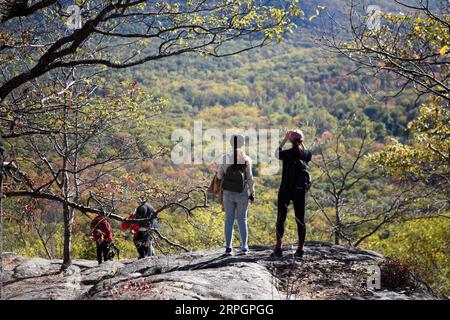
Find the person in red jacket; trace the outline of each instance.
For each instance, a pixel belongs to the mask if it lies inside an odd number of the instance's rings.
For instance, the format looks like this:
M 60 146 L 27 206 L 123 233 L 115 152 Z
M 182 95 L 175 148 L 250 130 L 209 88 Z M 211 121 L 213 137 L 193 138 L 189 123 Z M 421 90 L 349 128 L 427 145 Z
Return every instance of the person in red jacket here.
M 133 241 L 137 237 L 139 226 L 137 223 L 127 222 L 123 222 L 121 228 L 122 226 L 122 231 L 130 230 L 133 236 Z M 136 216 L 135 214 L 131 214 L 127 219 L 132 220 L 136 218 Z
M 97 260 L 100 265 L 103 257 L 103 261 L 107 261 L 109 258 L 109 249 L 110 245 L 113 241 L 113 235 L 112 231 L 111 226 L 108 219 L 98 214 L 91 222 L 91 240 L 96 241 L 97 256 Z

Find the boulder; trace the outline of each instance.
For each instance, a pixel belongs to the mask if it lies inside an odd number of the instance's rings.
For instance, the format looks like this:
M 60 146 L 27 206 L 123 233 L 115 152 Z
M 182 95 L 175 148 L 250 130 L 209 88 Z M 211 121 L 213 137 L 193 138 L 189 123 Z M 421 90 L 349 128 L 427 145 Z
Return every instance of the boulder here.
M 116 299 L 130 299 L 134 300 L 149 299 L 235 299 L 239 300 L 306 299 L 314 300 L 319 299 L 394 300 L 437 299 L 423 288 L 412 291 L 372 291 L 367 288 L 368 267 L 379 264 L 386 258 L 378 253 L 360 249 L 317 242 L 309 242 L 305 247 L 305 256 L 301 259 L 296 259 L 293 255 L 295 248 L 285 251 L 284 257 L 279 259 L 270 258 L 271 247 L 253 246 L 248 255 L 223 256 L 223 249 L 206 250 L 172 255 L 163 255 L 136 260 L 109 261 L 98 265 L 96 261 L 75 260 L 70 268 L 63 273 L 59 272 L 62 261 L 36 258 L 27 259 L 12 253 L 4 253 L 5 268 L 4 299 L 24 299 L 28 300 L 41 299 L 86 299 L 93 300 Z
M 42 276 L 47 276 L 54 273 L 58 272 L 60 268 L 60 265 L 49 260 L 44 259 L 40 258 L 31 258 L 24 261 L 15 268 L 13 276 L 17 279 L 23 279 Z
M 115 261 L 106 261 L 98 266 L 89 268 L 82 272 L 81 277 L 81 283 L 85 285 L 94 284 L 102 280 L 111 278 L 115 276 L 124 266 L 121 262 Z

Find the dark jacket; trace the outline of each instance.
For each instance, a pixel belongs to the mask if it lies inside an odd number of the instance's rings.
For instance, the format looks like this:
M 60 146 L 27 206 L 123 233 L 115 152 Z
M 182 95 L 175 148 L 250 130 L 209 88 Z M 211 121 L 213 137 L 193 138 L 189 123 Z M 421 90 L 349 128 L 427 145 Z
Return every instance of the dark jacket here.
M 151 205 L 147 204 L 142 204 L 144 205 L 141 205 L 137 208 L 135 213 L 136 219 L 149 218 L 153 217 L 155 211 L 153 207 Z M 138 222 L 139 227 L 144 228 L 150 228 L 151 222 L 149 219 L 148 221 Z
M 283 161 L 282 172 L 282 178 L 280 186 L 280 191 L 286 191 L 290 185 L 292 185 L 290 180 L 292 175 L 290 173 L 294 172 L 292 169 L 295 164 L 296 157 L 295 154 L 295 150 L 291 149 L 283 150 L 280 147 L 277 153 L 277 158 Z M 306 149 L 301 158 L 306 165 L 311 161 L 312 155 L 311 151 Z

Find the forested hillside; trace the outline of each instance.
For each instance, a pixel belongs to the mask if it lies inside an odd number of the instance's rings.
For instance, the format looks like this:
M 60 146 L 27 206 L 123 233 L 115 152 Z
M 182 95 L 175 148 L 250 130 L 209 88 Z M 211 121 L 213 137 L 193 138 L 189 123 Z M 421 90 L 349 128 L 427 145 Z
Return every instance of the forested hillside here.
M 449 252 L 450 224 L 448 217 L 448 149 L 449 143 L 448 100 L 434 93 L 420 94 L 413 82 L 402 88 L 397 72 L 379 76 L 360 68 L 357 61 L 327 46 L 323 39 L 330 36 L 330 15 L 341 24 L 348 23 L 349 1 L 333 0 L 316 0 L 298 4 L 305 14 L 293 18 L 297 27 L 282 33 L 282 40 L 231 56 L 219 57 L 194 52 L 172 56 L 127 68 L 91 71 L 85 66 L 59 74 L 54 71 L 27 89 L 18 88 L 19 93 L 41 102 L 49 93 L 51 105 L 29 103 L 36 109 L 47 107 L 46 113 L 33 113 L 25 119 L 21 97 L 11 99 L 15 110 L 2 109 L 2 135 L 19 133 L 24 122 L 32 128 L 60 128 L 74 133 L 74 150 L 60 133 L 50 132 L 50 136 L 23 134 L 6 141 L 7 160 L 17 165 L 8 169 L 21 181 L 7 178 L 5 184 L 3 250 L 31 257 L 62 258 L 64 249 L 65 219 L 61 207 L 63 202 L 37 196 L 35 187 L 39 185 L 74 204 L 71 210 L 79 210 L 73 217 L 71 252 L 74 258 L 95 259 L 95 245 L 90 239 L 90 223 L 96 211 L 107 212 L 126 218 L 136 208 L 136 198 L 144 193 L 156 209 L 187 195 L 190 208 L 204 201 L 202 192 L 191 196 L 190 191 L 208 187 L 216 166 L 211 163 L 176 165 L 171 158 L 171 151 L 178 142 L 171 139 L 174 130 L 185 129 L 194 134 L 194 121 L 201 122 L 203 130 L 218 129 L 225 135 L 226 129 L 249 130 L 276 129 L 281 137 L 287 129 L 299 128 L 305 132 L 305 145 L 314 153 L 310 171 L 313 181 L 307 204 L 307 240 L 323 241 L 375 250 L 387 256 L 404 261 L 424 277 L 436 292 L 448 294 L 450 286 Z M 216 200 L 208 195 L 208 205 L 194 210 L 171 206 L 159 213 L 159 229 L 162 236 L 157 242 L 156 253 L 180 252 L 180 245 L 192 250 L 219 248 L 224 245 L 224 214 Z M 275 241 L 276 204 L 281 171 L 273 175 L 263 174 L 265 166 L 254 159 L 254 171 L 256 187 L 255 202 L 249 206 L 249 245 L 273 245 Z M 132 258 L 137 255 L 130 234 L 121 230 L 121 221 L 110 219 L 121 257 Z M 433 45 L 439 48 L 442 70 L 432 72 L 446 74 L 442 83 L 448 86 L 449 36 L 442 33 Z M 297 243 L 297 232 L 292 208 L 286 226 L 286 243 Z M 63 94 L 57 94 L 59 83 L 70 78 L 70 72 L 85 78 Z M 391 1 L 373 1 L 387 12 L 416 12 L 413 8 L 400 7 Z M 88 169 L 74 176 L 76 188 L 64 190 L 62 176 L 84 166 Z M 248 39 L 238 39 L 227 44 L 227 50 L 237 51 L 248 43 Z M 445 160 L 436 160 L 432 154 L 420 154 L 430 146 L 443 151 Z M 173 43 L 181 48 L 192 44 L 189 37 L 178 37 Z M 128 53 L 128 48 L 117 46 L 117 60 Z M 0 51 L 5 66 L 15 61 Z M 89 57 L 89 47 L 76 52 L 83 58 Z M 269 150 L 272 156 L 279 142 L 272 139 Z M 426 29 L 429 20 L 411 21 Z M 81 200 L 89 210 L 74 206 Z M 448 27 L 449 14 L 441 16 Z M 442 8 L 437 0 L 430 9 Z M 35 191 L 20 194 L 27 186 Z M 73 153 L 66 159 L 64 148 Z M 75 167 L 64 167 L 67 161 Z M 235 244 L 240 239 L 235 231 Z M 60 180 L 60 187 L 52 186 Z

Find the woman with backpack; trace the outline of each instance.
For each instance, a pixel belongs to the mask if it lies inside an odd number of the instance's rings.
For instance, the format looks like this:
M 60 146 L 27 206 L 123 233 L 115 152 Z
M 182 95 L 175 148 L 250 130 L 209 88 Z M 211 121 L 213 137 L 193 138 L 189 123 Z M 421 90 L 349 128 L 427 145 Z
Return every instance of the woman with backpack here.
M 247 220 L 248 204 L 249 200 L 254 202 L 254 183 L 251 160 L 242 149 L 245 143 L 245 137 L 241 135 L 235 134 L 231 136 L 230 143 L 233 148 L 233 152 L 229 154 L 224 154 L 220 159 L 217 174 L 218 179 L 223 180 L 222 184 L 223 196 L 223 204 L 225 211 L 225 223 L 226 255 L 233 255 L 232 245 L 233 230 L 235 218 L 237 220 L 241 244 L 241 252 L 246 255 L 249 249 L 248 244 L 248 229 Z
M 273 257 L 283 257 L 282 244 L 282 240 L 284 233 L 288 207 L 291 201 L 293 202 L 299 240 L 297 249 L 294 255 L 296 257 L 302 257 L 304 253 L 303 249 L 306 232 L 305 218 L 306 204 L 306 194 L 309 189 L 311 182 L 307 165 L 312 157 L 311 151 L 307 150 L 304 144 L 304 136 L 301 130 L 296 130 L 287 132 L 276 153 L 277 158 L 283 162 L 282 173 L 282 179 L 279 190 L 278 197 L 278 211 L 276 227 L 276 244 L 274 252 L 270 255 Z M 292 149 L 283 150 L 283 147 L 288 140 L 292 145 Z
M 91 230 L 91 240 L 95 241 L 96 245 L 96 250 L 98 263 L 100 264 L 104 261 L 109 260 L 110 256 L 110 247 L 113 241 L 113 235 L 111 226 L 107 218 L 100 215 L 97 215 L 92 221 L 90 226 Z

